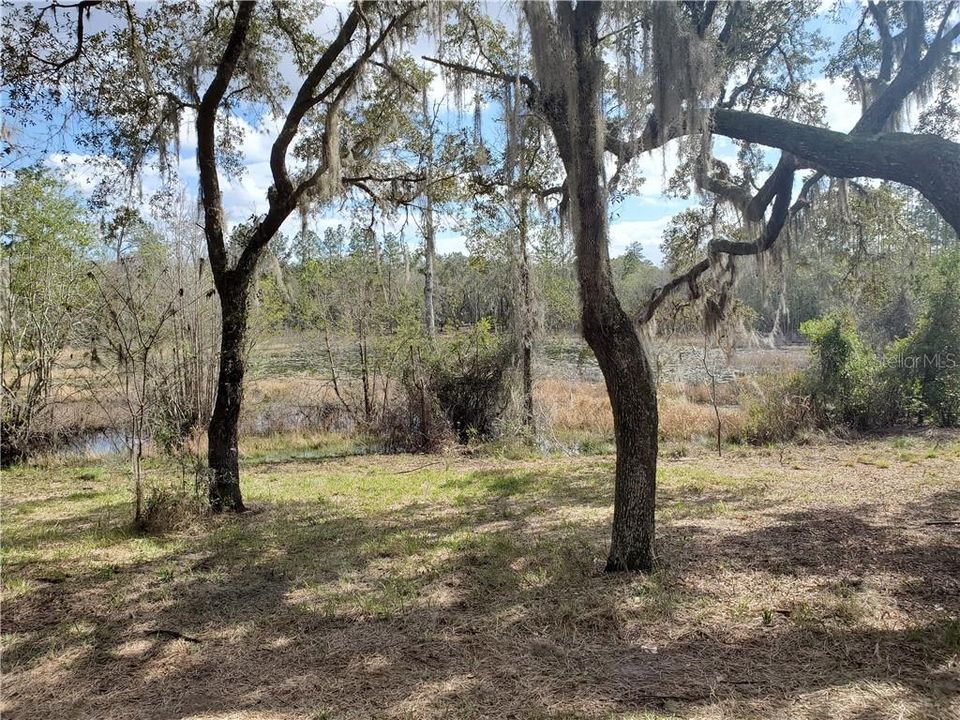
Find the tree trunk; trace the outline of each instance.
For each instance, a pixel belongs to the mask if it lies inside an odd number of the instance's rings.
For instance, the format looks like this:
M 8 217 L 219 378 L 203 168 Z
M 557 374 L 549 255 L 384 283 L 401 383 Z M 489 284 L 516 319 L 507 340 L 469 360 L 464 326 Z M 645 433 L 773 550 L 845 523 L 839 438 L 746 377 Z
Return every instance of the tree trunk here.
M 584 337 L 595 354 L 604 377 L 612 408 L 617 456 L 611 549 L 606 566 L 607 571 L 650 571 L 654 565 L 655 491 L 658 427 L 656 392 L 652 369 L 636 329 L 615 295 L 609 259 L 608 236 L 608 201 L 603 161 L 605 132 L 601 103 L 603 69 L 597 30 L 602 4 L 581 2 L 574 6 L 560 5 L 554 33 L 544 32 L 541 22 L 554 22 L 540 2 L 523 5 L 530 25 L 538 73 L 551 95 L 544 104 L 566 171 L 572 211 Z M 558 77 L 551 65 L 570 61 L 573 79 Z M 557 40 L 562 47 L 552 47 Z
M 608 255 L 606 194 L 598 174 L 582 173 L 575 185 L 578 220 L 575 227 L 579 282 L 581 291 L 583 335 L 595 354 L 604 377 L 613 413 L 616 450 L 616 473 L 611 547 L 606 566 L 607 571 L 650 571 L 654 564 L 656 466 L 658 449 L 658 424 L 656 390 L 651 366 L 633 323 L 620 304 L 614 290 Z M 580 155 L 584 160 L 595 154 L 597 162 L 602 162 L 602 153 L 581 144 Z M 581 163 L 581 169 L 600 165 Z
M 429 105 L 426 85 L 423 90 L 422 103 L 423 121 L 427 131 L 427 146 L 424 161 L 426 172 L 426 181 L 424 187 L 424 195 L 425 207 L 423 212 L 424 254 L 424 292 L 423 327 L 428 338 L 433 342 L 436 332 L 435 320 L 434 287 L 435 236 L 432 181 L 434 158 L 434 127 Z
M 531 436 L 535 434 L 535 422 L 533 398 L 532 363 L 532 349 L 530 343 L 524 343 L 522 350 L 522 379 L 524 399 L 524 424 Z
M 532 369 L 532 354 L 534 323 L 533 299 L 531 281 L 531 272 L 528 248 L 528 228 L 529 194 L 524 188 L 521 192 L 519 211 L 519 261 L 520 299 L 521 307 L 520 311 L 521 369 L 524 406 L 523 423 L 531 438 L 535 433 Z
M 426 194 L 426 205 L 424 213 L 424 298 L 423 321 L 424 330 L 428 338 L 433 340 L 436 334 L 435 321 L 434 288 L 435 233 L 433 211 L 429 187 Z
M 236 282 L 232 289 L 220 295 L 222 323 L 220 362 L 215 405 L 208 432 L 209 495 L 210 507 L 215 513 L 226 509 L 241 513 L 244 509 L 239 481 L 238 448 L 238 429 L 242 398 L 245 361 L 248 300 L 247 282 Z

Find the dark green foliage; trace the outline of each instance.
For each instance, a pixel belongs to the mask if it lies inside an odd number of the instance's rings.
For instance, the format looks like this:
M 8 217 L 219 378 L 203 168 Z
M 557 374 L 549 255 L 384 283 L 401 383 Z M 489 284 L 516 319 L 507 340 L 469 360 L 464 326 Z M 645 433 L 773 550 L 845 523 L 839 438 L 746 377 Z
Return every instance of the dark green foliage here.
M 399 368 L 401 392 L 383 412 L 378 429 L 389 450 L 400 451 L 433 452 L 455 437 L 461 443 L 495 436 L 497 422 L 507 405 L 509 375 L 514 363 L 515 353 L 512 344 L 495 336 L 490 321 L 482 320 L 467 331 L 451 339 L 442 340 L 435 348 L 424 342 L 411 342 L 404 361 Z
M 493 435 L 496 421 L 506 407 L 508 374 L 513 363 L 514 351 L 510 344 L 496 338 L 488 321 L 481 321 L 437 356 L 432 365 L 432 387 L 438 403 L 461 443 L 476 438 L 487 438 Z
M 815 364 L 807 381 L 815 413 L 822 423 L 829 426 L 844 425 L 856 428 L 866 428 L 876 421 L 874 389 L 878 365 L 877 357 L 865 346 L 858 333 L 852 315 L 837 313 L 831 313 L 820 319 L 807 321 L 800 326 L 800 331 L 810 342 Z
M 932 422 L 945 427 L 960 425 L 960 251 L 941 255 L 921 289 L 923 307 L 919 320 L 910 335 L 891 344 L 886 353 L 885 372 L 887 383 L 898 388 L 904 412 L 913 416 L 918 423 Z
M 808 372 L 797 374 L 785 380 L 751 409 L 751 420 L 745 436 L 760 442 L 793 438 L 802 426 L 807 402 L 812 413 L 810 419 L 823 428 L 877 429 L 902 424 L 934 424 L 952 428 L 960 424 L 960 252 L 941 254 L 917 291 L 921 301 L 920 315 L 910 334 L 889 344 L 882 353 L 876 353 L 864 343 L 850 314 L 834 313 L 801 324 L 801 332 L 810 341 L 814 364 Z

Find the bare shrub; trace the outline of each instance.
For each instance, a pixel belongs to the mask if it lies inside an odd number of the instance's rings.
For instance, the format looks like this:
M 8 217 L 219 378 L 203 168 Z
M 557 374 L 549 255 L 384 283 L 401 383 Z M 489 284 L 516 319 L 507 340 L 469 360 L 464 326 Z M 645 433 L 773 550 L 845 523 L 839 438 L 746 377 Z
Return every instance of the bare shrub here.
M 440 349 L 410 345 L 400 378 L 401 391 L 395 394 L 385 403 L 380 422 L 380 431 L 391 448 L 421 451 L 431 451 L 441 448 L 454 435 L 459 442 L 466 443 L 475 439 L 490 439 L 496 434 L 498 423 L 509 403 L 508 382 L 514 359 L 514 348 L 510 343 L 500 340 L 493 334 L 489 323 L 482 321 Z
M 411 348 L 409 362 L 402 375 L 400 385 L 402 389 L 390 404 L 386 405 L 380 418 L 378 431 L 389 451 L 436 452 L 453 440 L 452 429 L 437 399 L 429 369 L 418 352 Z
M 434 363 L 432 385 L 437 402 L 461 443 L 476 438 L 489 438 L 494 434 L 495 424 L 507 404 L 506 379 L 512 365 L 512 348 L 498 347 L 490 350 L 456 356 L 451 363 Z

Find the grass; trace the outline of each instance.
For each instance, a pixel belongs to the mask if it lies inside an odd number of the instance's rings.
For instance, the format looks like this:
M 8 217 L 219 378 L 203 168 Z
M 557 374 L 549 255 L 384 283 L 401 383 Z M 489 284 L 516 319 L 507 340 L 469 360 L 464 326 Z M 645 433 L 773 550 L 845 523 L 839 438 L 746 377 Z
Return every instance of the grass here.
M 129 530 L 130 496 L 123 464 L 50 464 L 9 470 L 3 481 L 3 716 L 13 718 L 483 718 L 741 718 L 950 718 L 960 712 L 960 597 L 956 526 L 923 523 L 960 518 L 960 441 L 913 439 L 769 449 L 738 449 L 720 458 L 695 447 L 662 459 L 658 476 L 660 568 L 646 577 L 602 573 L 609 530 L 613 456 L 539 457 L 514 453 L 426 456 L 342 456 L 347 449 L 318 436 L 311 441 L 258 440 L 245 446 L 243 475 L 249 515 L 195 519 L 161 536 L 141 536 Z M 178 471 L 152 459 L 147 473 L 154 484 L 178 484 Z
M 582 444 L 608 442 L 613 438 L 613 418 L 606 390 L 602 382 L 549 377 L 536 382 L 536 400 L 543 417 L 543 425 L 550 428 L 560 440 L 570 443 L 579 438 Z M 670 383 L 661 387 L 659 393 L 659 423 L 661 439 L 680 442 L 715 437 L 717 421 L 708 386 L 704 384 Z M 717 399 L 721 422 L 721 437 L 728 440 L 740 437 L 746 422 L 746 412 L 736 404 L 738 392 L 734 382 L 720 385 Z

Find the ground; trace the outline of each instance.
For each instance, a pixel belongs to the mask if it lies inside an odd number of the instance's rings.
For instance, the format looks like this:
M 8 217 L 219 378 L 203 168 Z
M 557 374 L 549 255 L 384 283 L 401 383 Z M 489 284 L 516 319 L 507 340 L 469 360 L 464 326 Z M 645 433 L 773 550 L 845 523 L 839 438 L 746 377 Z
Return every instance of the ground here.
M 507 459 L 493 455 L 321 457 L 298 459 L 272 452 L 248 453 L 243 469 L 244 488 L 253 513 L 194 520 L 162 535 L 139 535 L 129 530 L 130 494 L 123 465 L 74 461 L 10 469 L 3 478 L 3 718 L 11 720 L 34 718 L 183 718 L 287 720 L 313 718 L 955 718 L 960 716 L 960 441 L 957 434 L 772 448 L 727 448 L 722 459 L 704 449 L 663 450 L 659 486 L 659 570 L 650 576 L 602 573 L 611 512 L 612 456 Z M 153 479 L 174 477 L 173 468 L 153 465 Z

